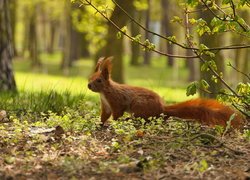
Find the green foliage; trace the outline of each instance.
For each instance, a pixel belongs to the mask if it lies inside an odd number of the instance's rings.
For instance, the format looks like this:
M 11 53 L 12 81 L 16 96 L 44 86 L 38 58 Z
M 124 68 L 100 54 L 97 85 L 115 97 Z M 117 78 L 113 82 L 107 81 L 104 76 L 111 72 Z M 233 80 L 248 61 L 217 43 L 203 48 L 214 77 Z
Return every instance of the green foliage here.
M 222 100 L 223 101 L 230 102 L 228 103 L 234 104 L 235 108 L 236 108 L 242 112 L 243 112 L 245 116 L 247 116 L 248 119 L 250 116 L 250 83 L 247 82 L 245 83 L 240 82 L 236 87 L 235 90 L 238 95 L 239 96 L 236 96 L 229 92 L 225 90 L 222 90 L 220 94 L 218 95 L 218 99 Z
M 193 168 L 198 171 L 202 173 L 206 171 L 207 170 L 209 166 L 206 160 L 204 159 L 202 159 L 202 160 L 197 163 L 197 162 L 193 164 Z
M 243 136 L 247 139 L 246 140 L 250 141 L 250 130 L 249 129 L 245 129 L 247 130 L 244 130 Z
M 196 31 L 200 37 L 201 36 L 204 35 L 206 32 L 206 34 L 210 34 L 211 32 L 211 30 L 206 21 L 201 18 L 197 20 L 197 26 Z
M 96 12 L 93 8 L 89 8 L 85 6 L 81 6 L 81 8 L 74 9 L 72 12 L 72 19 L 74 27 L 80 32 L 81 32 L 85 33 L 86 37 L 86 38 L 89 42 L 89 48 L 90 52 L 94 54 L 99 50 L 104 47 L 105 43 L 106 43 L 104 38 L 102 38 L 106 35 L 107 31 L 107 26 L 105 22 L 105 19 L 97 13 Z M 93 0 L 92 3 L 97 4 L 98 4 L 98 8 L 103 14 L 109 18 L 113 11 L 113 4 L 108 1 Z
M 187 96 L 194 95 L 199 91 L 197 90 L 200 90 L 210 93 L 208 89 L 210 86 L 206 80 L 202 79 L 199 81 L 197 81 L 190 83 L 186 89 L 186 94 Z
M 186 3 L 192 7 L 197 6 L 199 2 L 198 0 L 185 0 Z
M 148 39 L 146 39 L 143 44 L 144 45 L 143 50 L 149 50 L 150 51 L 155 49 L 155 44 L 151 43 Z
M 142 35 L 140 34 L 136 35 L 134 38 L 133 36 L 133 41 L 138 43 L 139 41 L 140 43 Z
M 121 28 L 120 31 L 118 31 L 116 35 L 117 37 L 117 39 L 121 39 L 123 34 L 126 34 L 128 30 L 127 27 L 128 26 L 125 26 Z
M 57 115 L 57 114 L 50 111 L 48 113 L 43 115 L 47 116 L 46 124 L 50 127 L 52 127 L 61 126 L 64 130 L 74 132 L 86 132 L 84 133 L 89 134 L 96 129 L 98 126 L 99 128 L 100 120 L 97 116 L 97 114 L 96 110 L 91 108 L 92 107 L 82 101 L 79 105 L 77 110 L 75 109 L 66 108 L 61 114 L 62 115 Z
M 138 11 L 148 10 L 146 9 L 148 9 L 148 5 L 147 0 L 134 0 L 133 4 Z
M 170 44 L 171 44 L 175 42 L 177 42 L 176 37 L 177 36 L 169 36 L 168 39 Z
M 207 61 L 204 63 L 203 63 L 201 67 L 201 71 L 209 71 L 211 67 L 213 70 L 217 70 L 217 66 L 215 62 L 216 61 L 210 60 L 208 61 Z
M 197 91 L 199 84 L 198 82 L 193 82 L 187 87 L 186 91 L 186 95 L 188 96 L 193 95 L 197 93 Z
M 0 129 L 1 142 L 4 146 L 1 156 L 3 159 L 1 166 L 11 166 L 15 169 L 19 169 L 22 174 L 31 174 L 33 178 L 38 171 L 49 170 L 51 174 L 60 172 L 60 175 L 68 178 L 79 177 L 86 177 L 86 174 L 109 175 L 115 175 L 121 173 L 126 174 L 130 172 L 136 172 L 142 174 L 151 174 L 170 165 L 175 168 L 178 159 L 178 176 L 183 168 L 186 176 L 191 175 L 195 172 L 203 173 L 207 171 L 210 166 L 222 166 L 217 162 L 225 162 L 217 160 L 224 158 L 220 153 L 226 150 L 221 147 L 216 145 L 217 141 L 213 138 L 220 138 L 207 133 L 215 134 L 216 130 L 200 128 L 199 124 L 190 124 L 186 122 L 173 119 L 170 119 L 166 122 L 163 118 L 151 118 L 148 122 L 141 118 L 135 119 L 126 115 L 117 121 L 111 121 L 109 127 L 101 128 L 98 107 L 97 103 L 90 101 L 84 99 L 73 107 L 65 107 L 61 113 L 57 113 L 50 111 L 38 114 L 31 111 L 19 114 L 9 111 L 9 122 L 1 124 Z M 245 130 L 240 136 L 249 141 L 249 131 Z M 210 145 L 221 149 L 214 148 L 213 153 L 210 148 L 199 148 L 199 146 L 210 146 Z M 59 134 L 55 131 L 55 127 L 60 127 L 64 130 Z M 239 140 L 228 137 L 224 140 L 230 140 L 234 143 Z M 34 101 L 41 100 L 36 95 Z M 35 163 L 40 165 L 33 167 Z M 187 163 L 187 159 L 192 160 Z M 237 156 L 238 159 L 243 156 Z M 226 157 L 227 159 L 234 156 Z M 240 149 L 244 149 L 243 145 Z

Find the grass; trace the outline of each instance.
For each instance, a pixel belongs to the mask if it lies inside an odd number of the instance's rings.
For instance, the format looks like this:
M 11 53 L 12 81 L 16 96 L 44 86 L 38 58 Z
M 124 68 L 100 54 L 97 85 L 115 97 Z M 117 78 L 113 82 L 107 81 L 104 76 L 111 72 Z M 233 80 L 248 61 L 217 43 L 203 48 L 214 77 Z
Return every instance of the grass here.
M 60 113 L 67 107 L 73 108 L 77 107 L 80 103 L 87 102 L 91 102 L 95 104 L 99 104 L 99 95 L 90 91 L 87 87 L 88 78 L 92 71 L 94 65 L 93 60 L 87 59 L 82 59 L 75 62 L 69 72 L 69 76 L 65 76 L 60 69 L 60 62 L 61 56 L 59 53 L 51 54 L 53 55 L 43 54 L 41 56 L 43 66 L 39 69 L 31 69 L 30 62 L 28 59 L 14 59 L 14 70 L 19 94 L 0 93 L 0 99 L 1 97 L 0 105 L 1 109 L 5 109 L 7 111 L 12 111 L 16 113 L 33 111 L 37 113 L 50 111 Z M 162 96 L 164 100 L 170 103 L 182 101 L 187 99 L 185 91 L 185 86 L 188 84 L 184 81 L 187 75 L 187 70 L 181 66 L 180 71 L 180 80 L 173 78 L 173 69 L 165 67 L 165 59 L 161 58 L 153 58 L 151 67 L 146 66 L 134 67 L 129 65 L 128 58 L 125 58 L 125 70 L 126 77 L 125 77 L 127 84 L 145 87 L 155 91 Z
M 2 101 L 0 103 L 2 109 L 17 111 L 24 110 L 28 111 L 43 112 L 50 110 L 56 112 L 60 112 L 65 106 L 74 107 L 83 101 L 91 101 L 94 103 L 98 103 L 99 95 L 87 89 L 88 78 L 92 71 L 94 64 L 92 59 L 82 59 L 75 62 L 69 72 L 69 76 L 65 76 L 60 69 L 60 62 L 61 56 L 58 52 L 52 55 L 42 54 L 41 57 L 43 66 L 39 69 L 31 69 L 30 62 L 28 59 L 14 59 L 14 69 L 16 81 L 19 93 L 16 95 L 6 93 L 4 94 L 0 94 Z M 128 58 L 125 58 L 125 75 L 126 83 L 132 85 L 145 87 L 155 91 L 167 101 L 171 103 L 186 100 L 185 87 L 187 83 L 184 78 L 187 77 L 187 70 L 181 66 L 178 80 L 173 74 L 174 70 L 170 68 L 165 67 L 165 59 L 161 58 L 153 58 L 151 67 L 146 66 L 134 67 L 129 65 Z

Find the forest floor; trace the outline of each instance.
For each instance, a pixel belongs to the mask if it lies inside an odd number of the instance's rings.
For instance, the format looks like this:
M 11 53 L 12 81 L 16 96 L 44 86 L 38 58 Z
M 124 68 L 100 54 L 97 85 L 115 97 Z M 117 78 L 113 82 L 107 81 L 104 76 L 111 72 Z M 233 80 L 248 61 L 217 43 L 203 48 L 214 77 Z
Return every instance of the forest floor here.
M 166 123 L 162 118 L 152 119 L 148 124 L 142 119 L 128 119 L 126 116 L 118 121 L 110 121 L 108 125 L 104 127 L 99 126 L 100 122 L 96 105 L 89 103 L 84 103 L 76 109 L 66 108 L 60 115 L 52 112 L 37 114 L 29 112 L 14 113 L 9 111 L 7 115 L 2 112 L 0 131 L 0 179 L 16 179 L 20 180 L 25 179 L 103 179 L 250 179 L 250 133 L 248 129 L 241 132 L 235 131 L 230 132 L 219 127 L 213 129 L 201 126 L 195 123 L 182 121 L 178 119 L 170 119 Z
M 99 179 L 204 179 L 250 179 L 250 130 L 232 131 L 218 127 L 213 128 L 203 127 L 198 124 L 177 119 L 170 119 L 166 122 L 162 118 L 152 119 L 148 124 L 142 119 L 131 119 L 126 115 L 118 121 L 109 121 L 106 127 L 100 127 L 99 107 L 96 94 L 92 94 L 86 90 L 87 79 L 82 77 L 88 77 L 92 68 L 92 61 L 82 61 L 82 66 L 73 67 L 72 74 L 68 77 L 64 77 L 58 72 L 59 64 L 45 64 L 48 74 L 34 73 L 30 70 L 28 61 L 15 61 L 16 77 L 19 93 L 14 95 L 0 93 L 0 180 L 15 179 L 19 180 L 26 179 L 42 180 L 47 179 Z M 160 64 L 158 60 L 153 67 L 128 68 L 129 84 L 146 87 L 154 90 L 168 102 L 182 101 L 186 99 L 185 90 L 174 87 L 166 88 L 176 83 L 171 80 L 173 71 L 165 67 L 165 59 L 161 59 Z M 49 63 L 54 63 L 55 57 L 46 57 Z M 187 71 L 181 69 L 182 77 L 187 77 Z M 187 86 L 179 78 L 177 85 Z M 63 92 L 67 86 L 71 88 Z M 79 96 L 77 91 L 82 92 Z

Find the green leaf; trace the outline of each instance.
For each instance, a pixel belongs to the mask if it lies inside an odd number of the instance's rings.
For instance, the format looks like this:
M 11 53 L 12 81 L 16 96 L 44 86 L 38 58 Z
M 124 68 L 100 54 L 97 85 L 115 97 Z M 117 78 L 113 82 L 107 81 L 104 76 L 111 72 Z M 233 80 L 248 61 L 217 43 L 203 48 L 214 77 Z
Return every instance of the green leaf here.
M 172 20 L 171 21 L 171 22 L 175 22 L 182 23 L 183 19 L 177 16 L 174 16 Z
M 193 25 L 197 22 L 197 20 L 193 18 L 191 18 L 190 20 L 189 18 L 189 23 Z
M 209 62 L 208 60 L 209 66 L 210 67 L 214 70 L 216 71 L 217 70 L 217 66 L 214 60 L 210 60 Z
M 186 0 L 186 3 L 191 6 L 195 6 L 198 5 L 199 1 L 198 3 L 198 0 Z
M 136 10 L 140 11 L 147 10 L 148 9 L 148 5 L 147 0 L 134 0 L 133 4 L 136 9 Z
M 176 36 L 170 36 L 166 38 L 171 42 L 169 42 L 171 45 L 172 42 L 176 42 Z
M 188 96 L 196 94 L 198 87 L 198 82 L 196 81 L 194 82 L 193 82 L 187 87 L 186 91 L 186 95 Z
M 199 49 L 201 51 L 207 50 L 208 48 L 206 45 L 202 44 L 200 44 Z
M 203 172 L 207 170 L 209 166 L 206 160 L 204 159 L 202 159 L 199 163 L 200 166 L 199 169 L 200 172 Z
M 141 36 L 143 35 L 140 34 L 136 35 L 134 38 L 133 36 L 133 41 L 138 42 L 140 42 L 141 38 Z
M 223 0 L 222 3 L 223 4 L 229 4 L 230 2 L 230 0 Z
M 205 54 L 211 57 L 212 58 L 216 57 L 215 56 L 215 53 L 213 53 L 210 51 L 205 51 Z
M 126 33 L 128 29 L 127 26 L 123 26 L 121 29 L 122 32 L 125 33 Z
M 209 71 L 209 61 L 207 61 L 201 65 L 201 71 Z
M 208 89 L 210 86 L 206 80 L 202 79 L 201 82 L 201 87 L 205 89 Z
M 119 31 L 119 33 L 118 31 L 116 35 L 117 39 L 121 39 L 122 35 L 123 34 Z

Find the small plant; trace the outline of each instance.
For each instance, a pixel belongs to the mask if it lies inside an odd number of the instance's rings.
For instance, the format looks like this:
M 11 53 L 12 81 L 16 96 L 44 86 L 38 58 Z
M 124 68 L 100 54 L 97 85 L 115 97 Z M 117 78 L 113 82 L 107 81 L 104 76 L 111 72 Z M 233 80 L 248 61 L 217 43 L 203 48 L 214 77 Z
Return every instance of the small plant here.
M 244 129 L 243 136 L 246 140 L 250 141 L 250 130 L 248 129 L 246 129 L 245 131 Z

